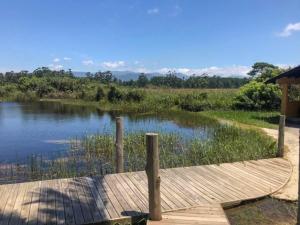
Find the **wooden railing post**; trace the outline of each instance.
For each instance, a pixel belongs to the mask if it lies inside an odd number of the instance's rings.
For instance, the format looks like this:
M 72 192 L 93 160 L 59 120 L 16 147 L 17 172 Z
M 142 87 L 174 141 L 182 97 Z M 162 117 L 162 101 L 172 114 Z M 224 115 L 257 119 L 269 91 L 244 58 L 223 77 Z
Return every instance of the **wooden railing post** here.
M 152 133 L 147 133 L 146 136 L 147 159 L 146 166 L 146 172 L 148 180 L 148 184 L 149 204 L 149 214 L 150 220 L 158 221 L 162 219 L 161 210 L 161 206 L 160 185 L 160 181 L 161 183 L 159 172 L 159 159 L 158 138 L 158 134 Z
M 124 167 L 123 150 L 123 121 L 122 117 L 116 117 L 116 144 L 115 142 L 116 150 L 116 173 L 121 173 L 124 171 Z
M 277 156 L 279 157 L 283 157 L 284 147 L 284 136 L 285 126 L 285 122 L 286 118 L 285 115 L 280 115 L 279 127 L 278 134 L 278 149 Z

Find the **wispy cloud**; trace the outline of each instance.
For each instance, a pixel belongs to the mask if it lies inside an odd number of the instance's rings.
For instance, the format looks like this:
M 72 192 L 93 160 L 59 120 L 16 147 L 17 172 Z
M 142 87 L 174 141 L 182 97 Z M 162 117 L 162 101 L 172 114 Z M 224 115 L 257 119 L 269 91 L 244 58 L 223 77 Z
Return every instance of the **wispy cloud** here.
M 125 66 L 125 62 L 123 61 L 105 61 L 107 62 L 103 62 L 101 65 L 105 68 L 110 69 L 117 69 L 121 67 L 124 67 Z
M 54 62 L 56 63 L 60 61 L 60 58 L 54 58 L 53 61 Z
M 202 68 L 162 68 L 156 71 L 163 74 L 164 74 L 170 71 L 174 71 L 180 73 L 190 76 L 191 75 L 200 75 L 204 74 L 211 75 L 215 75 L 224 77 L 237 76 L 247 76 L 247 74 L 251 69 L 252 68 L 248 66 L 234 65 L 232 66 L 224 67 L 220 67 L 214 66 Z
M 291 35 L 295 32 L 300 31 L 300 22 L 296 23 L 291 23 L 286 26 L 283 31 L 278 34 L 279 36 L 283 37 L 287 37 Z
M 49 64 L 48 67 L 53 70 L 59 70 L 63 69 L 63 65 L 55 64 Z
M 153 9 L 148 9 L 147 12 L 147 14 L 151 15 L 156 14 L 160 13 L 159 12 L 159 8 L 151 8 Z
M 82 64 L 87 66 L 95 64 L 94 63 L 94 61 L 92 60 L 84 60 L 83 59 Z
M 72 60 L 72 58 L 68 57 L 66 57 L 62 58 L 66 61 L 68 61 Z

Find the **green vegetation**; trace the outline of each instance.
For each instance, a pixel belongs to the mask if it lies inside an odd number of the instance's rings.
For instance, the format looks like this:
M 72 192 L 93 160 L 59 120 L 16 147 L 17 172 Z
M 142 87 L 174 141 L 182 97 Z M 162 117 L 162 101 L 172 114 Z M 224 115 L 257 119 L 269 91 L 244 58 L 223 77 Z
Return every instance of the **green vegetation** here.
M 255 225 L 259 224 L 270 225 L 292 225 L 296 224 L 297 218 L 297 203 L 281 201 L 276 199 L 270 198 L 264 198 L 266 199 L 259 200 L 242 205 L 225 211 L 229 220 L 231 225 Z
M 98 72 L 94 74 L 88 73 L 86 77 L 74 77 L 71 71 L 52 71 L 46 68 L 41 68 L 29 73 L 24 71 L 19 73 L 9 72 L 5 74 L 0 74 L 0 100 L 23 101 L 52 100 L 70 104 L 94 105 L 102 110 L 117 110 L 126 112 L 145 113 L 160 113 L 174 111 L 183 111 L 200 112 L 205 115 L 232 120 L 251 125 L 273 127 L 272 123 L 276 122 L 277 118 L 276 113 L 268 112 L 269 110 L 275 111 L 279 108 L 281 91 L 278 86 L 273 84 L 265 84 L 264 81 L 279 74 L 283 70 L 271 64 L 265 63 L 255 63 L 249 73 L 252 79 L 249 83 L 249 79 L 226 78 L 201 76 L 192 76 L 187 79 L 182 79 L 178 77 L 173 73 L 169 73 L 165 76 L 156 76 L 149 79 L 145 74 L 141 74 L 136 81 L 121 81 L 115 78 L 111 72 Z M 243 84 L 245 84 L 241 89 L 207 89 L 207 87 L 237 87 Z M 238 82 L 238 84 L 233 84 L 233 80 Z M 291 93 L 299 93 L 295 91 Z
M 208 139 L 203 140 L 201 137 L 189 138 L 182 137 L 175 133 L 168 134 L 164 133 L 160 133 L 159 140 L 161 168 L 164 168 L 223 163 L 228 162 L 266 158 L 276 156 L 276 143 L 270 138 L 265 137 L 265 135 L 259 131 L 252 129 L 243 129 L 235 126 L 218 124 L 212 129 L 208 131 Z M 115 159 L 114 143 L 115 137 L 110 134 L 98 134 L 86 136 L 78 140 L 72 140 L 70 149 L 67 154 L 57 155 L 54 159 L 50 160 L 46 156 L 34 155 L 29 158 L 28 166 L 24 166 L 18 165 L 18 168 L 11 169 L 12 177 L 16 177 L 19 173 L 22 179 L 33 180 L 90 175 L 96 175 L 110 173 L 114 172 L 114 157 Z M 129 133 L 125 135 L 124 143 L 125 163 L 126 171 L 133 171 L 144 170 L 146 158 L 145 134 L 141 132 Z
M 235 98 L 234 106 L 237 108 L 241 109 L 254 110 L 271 110 L 278 109 L 280 105 L 280 100 L 281 92 L 278 86 L 273 84 L 265 84 L 262 82 L 252 81 L 241 88 L 240 91 L 239 95 Z
M 274 128 L 274 129 L 278 128 L 279 118 L 279 112 L 273 111 L 268 112 L 266 111 L 252 111 L 230 110 L 221 110 L 219 111 L 206 111 L 199 113 L 202 115 L 212 117 L 216 119 L 229 121 L 236 122 L 240 124 L 250 125 L 259 127 Z
M 281 92 L 278 85 L 265 83 L 269 79 L 280 74 L 285 71 L 271 64 L 265 63 L 256 63 L 252 66 L 252 70 L 248 74 L 253 77 L 250 83 L 243 86 L 238 94 L 234 100 L 234 106 L 239 109 L 250 110 L 273 110 L 279 108 L 280 102 Z

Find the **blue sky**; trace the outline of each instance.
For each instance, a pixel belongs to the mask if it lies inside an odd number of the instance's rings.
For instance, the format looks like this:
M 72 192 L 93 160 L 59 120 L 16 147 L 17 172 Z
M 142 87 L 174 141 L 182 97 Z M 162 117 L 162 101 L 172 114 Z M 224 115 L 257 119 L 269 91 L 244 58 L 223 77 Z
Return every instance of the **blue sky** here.
M 300 1 L 296 0 L 166 0 L 149 1 L 133 0 L 14 0 L 0 0 L 0 71 L 15 70 L 32 70 L 41 66 L 47 66 L 53 69 L 71 69 L 75 71 L 122 70 L 129 70 L 141 72 L 164 72 L 171 69 L 188 74 L 200 74 L 204 72 L 227 75 L 236 74 L 245 74 L 253 63 L 257 61 L 265 61 L 276 64 L 285 65 L 295 65 L 300 64 Z

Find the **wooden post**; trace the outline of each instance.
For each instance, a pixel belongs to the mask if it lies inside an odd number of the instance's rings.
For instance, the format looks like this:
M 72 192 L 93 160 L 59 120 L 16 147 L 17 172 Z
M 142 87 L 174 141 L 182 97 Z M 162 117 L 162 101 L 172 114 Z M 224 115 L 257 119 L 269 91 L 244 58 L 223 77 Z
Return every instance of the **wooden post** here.
M 161 182 L 159 174 L 159 159 L 158 138 L 158 134 L 152 133 L 147 133 L 146 136 L 147 157 L 146 168 L 146 172 L 148 180 L 148 184 L 149 204 L 149 214 L 150 220 L 158 221 L 162 219 L 161 210 L 161 205 L 160 186 L 160 182 Z
M 116 150 L 116 173 L 120 173 L 124 172 L 124 167 L 123 150 L 123 122 L 122 117 L 116 117 L 116 144 L 115 142 Z
M 283 157 L 284 147 L 284 138 L 285 122 L 286 118 L 285 115 L 280 115 L 279 127 L 278 134 L 278 149 L 277 156 L 279 157 Z

